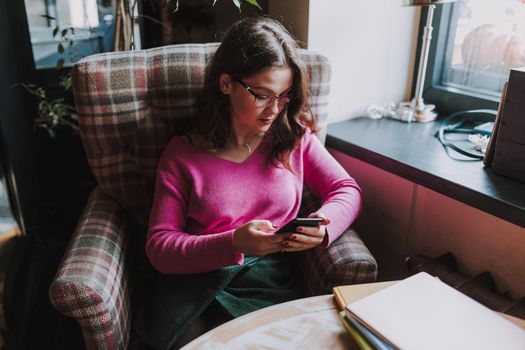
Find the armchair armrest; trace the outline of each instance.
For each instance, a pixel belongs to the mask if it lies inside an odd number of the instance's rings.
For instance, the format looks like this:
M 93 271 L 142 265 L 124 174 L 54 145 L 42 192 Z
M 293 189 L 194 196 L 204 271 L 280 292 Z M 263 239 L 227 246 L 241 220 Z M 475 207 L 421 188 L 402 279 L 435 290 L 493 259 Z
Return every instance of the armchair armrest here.
M 76 319 L 82 331 L 87 349 L 110 349 L 125 348 L 128 344 L 131 317 L 130 302 L 127 281 L 127 266 L 125 254 L 127 244 L 124 231 L 124 222 L 121 207 L 98 187 L 91 194 L 55 277 L 50 287 L 49 294 L 50 300 L 56 309 L 65 315 Z
M 304 252 L 304 271 L 306 291 L 309 295 L 314 295 L 327 294 L 331 293 L 334 286 L 342 285 L 368 283 L 376 281 L 378 269 L 376 261 L 361 239 L 353 229 L 349 228 L 336 240 L 327 248 L 318 247 Z
M 309 295 L 331 294 L 333 287 L 341 285 L 355 284 L 375 282 L 378 270 L 377 262 L 357 233 L 351 228 L 349 228 L 327 248 L 318 247 L 313 249 L 308 250 L 299 255 L 300 263 L 303 268 L 306 292 Z M 303 191 L 301 208 L 300 213 L 305 216 L 319 208 L 320 204 L 318 199 L 306 186 Z

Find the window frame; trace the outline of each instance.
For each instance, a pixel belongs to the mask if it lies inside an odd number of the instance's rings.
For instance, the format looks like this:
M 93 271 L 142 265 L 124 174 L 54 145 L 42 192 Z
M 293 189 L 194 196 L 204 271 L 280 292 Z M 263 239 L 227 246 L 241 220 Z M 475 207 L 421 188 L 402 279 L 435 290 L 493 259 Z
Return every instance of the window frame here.
M 64 44 L 65 50 L 61 57 L 65 60 L 64 64 L 60 71 L 67 72 L 83 57 L 77 58 L 73 61 L 67 60 L 68 51 L 72 50 L 77 45 L 89 45 L 97 48 L 89 54 L 109 52 L 113 49 L 104 51 L 106 37 L 109 29 L 115 25 L 113 22 L 110 26 L 104 24 L 104 19 L 99 18 L 99 26 L 95 27 L 81 28 L 75 28 L 75 33 L 68 33 L 68 37 L 72 40 L 74 46 L 70 47 Z M 29 22 L 26 18 L 31 49 L 31 55 L 33 59 L 33 67 L 37 74 L 45 74 L 50 73 L 52 76 L 57 70 L 55 66 L 38 66 L 35 60 L 34 45 L 44 45 L 48 44 L 56 46 L 64 41 L 59 37 L 54 37 L 40 41 L 34 42 Z M 59 11 L 57 7 L 56 0 L 42 0 L 45 4 L 47 15 L 54 17 L 61 29 L 69 28 L 69 25 L 65 26 L 60 21 Z M 36 30 L 50 31 L 54 28 L 51 25 L 51 20 L 47 20 L 48 26 L 35 27 Z M 100 4 L 97 0 L 97 9 L 99 16 L 101 15 Z M 22 1 L 25 9 L 25 1 Z M 113 33 L 111 33 L 110 37 L 113 37 Z
M 425 82 L 423 89 L 423 98 L 426 104 L 435 104 L 439 114 L 449 114 L 460 111 L 475 109 L 492 109 L 497 110 L 499 102 L 499 97 L 490 96 L 483 94 L 443 85 L 440 81 L 444 68 L 446 55 L 452 55 L 452 52 L 445 52 L 447 41 L 453 40 L 450 35 L 451 32 L 455 33 L 455 29 L 459 12 L 460 2 L 438 5 L 434 11 L 432 39 L 430 43 Z M 422 39 L 428 13 L 428 5 L 422 8 L 419 27 L 418 40 L 416 55 L 416 61 L 418 63 L 421 55 Z M 414 94 L 417 76 L 417 68 L 412 89 Z

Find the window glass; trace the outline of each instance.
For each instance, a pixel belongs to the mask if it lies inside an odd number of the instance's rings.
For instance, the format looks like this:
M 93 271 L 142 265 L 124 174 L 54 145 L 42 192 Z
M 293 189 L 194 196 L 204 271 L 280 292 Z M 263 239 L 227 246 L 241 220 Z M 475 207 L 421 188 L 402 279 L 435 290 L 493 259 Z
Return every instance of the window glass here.
M 37 69 L 50 68 L 61 66 L 71 66 L 81 58 L 96 53 L 111 51 L 112 47 L 114 27 L 114 0 L 24 0 L 28 20 L 35 65 Z
M 504 83 L 507 79 L 511 68 L 525 66 L 525 0 L 462 0 L 456 8 L 457 10 L 453 17 L 446 46 L 444 64 L 441 79 L 442 85 L 490 97 L 499 97 Z

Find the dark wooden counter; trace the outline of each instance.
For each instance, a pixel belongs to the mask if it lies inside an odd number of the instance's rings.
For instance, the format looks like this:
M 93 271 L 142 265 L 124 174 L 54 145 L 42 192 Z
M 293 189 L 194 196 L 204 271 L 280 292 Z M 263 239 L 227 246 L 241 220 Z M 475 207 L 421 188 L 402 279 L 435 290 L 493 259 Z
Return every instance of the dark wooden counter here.
M 390 119 L 373 120 L 368 118 L 360 118 L 329 125 L 326 146 L 344 153 L 423 186 L 525 228 L 525 184 L 495 174 L 480 161 L 464 160 L 455 151 L 450 153 L 458 159 L 451 159 L 434 134 L 439 127 L 439 122 L 423 123 L 406 123 Z

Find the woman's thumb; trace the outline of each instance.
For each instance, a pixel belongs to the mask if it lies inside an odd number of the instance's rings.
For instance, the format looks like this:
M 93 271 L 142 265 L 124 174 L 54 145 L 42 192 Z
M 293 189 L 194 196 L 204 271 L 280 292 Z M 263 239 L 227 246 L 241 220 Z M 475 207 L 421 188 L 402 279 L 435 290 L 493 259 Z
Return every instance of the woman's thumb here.
M 274 230 L 278 227 L 275 225 L 273 225 L 271 221 L 267 220 L 257 220 L 257 229 L 262 230 Z

